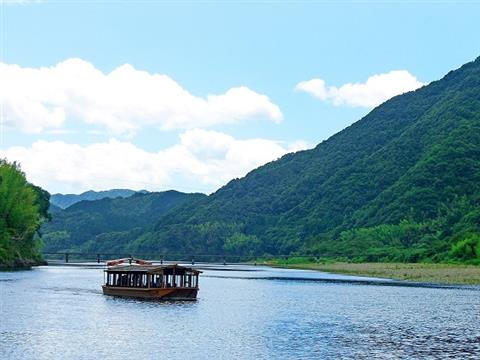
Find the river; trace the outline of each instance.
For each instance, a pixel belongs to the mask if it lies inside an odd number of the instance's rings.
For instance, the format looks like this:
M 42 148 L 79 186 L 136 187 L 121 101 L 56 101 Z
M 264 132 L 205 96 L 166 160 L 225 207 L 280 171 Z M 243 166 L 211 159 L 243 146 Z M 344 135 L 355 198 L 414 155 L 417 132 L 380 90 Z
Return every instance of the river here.
M 100 286 L 103 280 L 102 268 L 94 266 L 44 266 L 28 271 L 0 272 L 0 359 L 6 359 L 165 359 L 394 359 L 480 358 L 480 287 L 460 287 L 411 286 L 407 283 L 330 274 L 311 271 L 276 269 L 257 266 L 239 266 L 205 265 L 201 276 L 198 300 L 194 302 L 160 303 L 113 298 L 102 295 Z

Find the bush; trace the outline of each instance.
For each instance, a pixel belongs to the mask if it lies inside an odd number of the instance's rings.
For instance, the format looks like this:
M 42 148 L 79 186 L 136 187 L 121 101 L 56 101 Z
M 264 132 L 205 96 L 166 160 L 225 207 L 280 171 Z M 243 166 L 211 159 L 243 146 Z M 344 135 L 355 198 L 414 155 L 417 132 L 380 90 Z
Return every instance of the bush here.
M 480 259 L 480 234 L 471 234 L 464 239 L 460 241 L 452 246 L 451 255 L 454 259 L 469 260 Z

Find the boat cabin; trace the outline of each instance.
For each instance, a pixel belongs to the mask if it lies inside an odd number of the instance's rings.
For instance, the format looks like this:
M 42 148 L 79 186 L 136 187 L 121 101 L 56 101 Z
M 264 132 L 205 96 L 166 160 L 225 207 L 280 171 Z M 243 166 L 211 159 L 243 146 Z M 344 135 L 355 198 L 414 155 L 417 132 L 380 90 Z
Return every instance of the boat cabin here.
M 154 299 L 187 300 L 191 300 L 196 299 L 198 289 L 198 283 L 200 271 L 190 267 L 181 266 L 177 264 L 167 265 L 135 264 L 127 265 L 116 265 L 108 267 L 105 271 L 105 284 L 102 286 L 104 294 L 108 295 Z

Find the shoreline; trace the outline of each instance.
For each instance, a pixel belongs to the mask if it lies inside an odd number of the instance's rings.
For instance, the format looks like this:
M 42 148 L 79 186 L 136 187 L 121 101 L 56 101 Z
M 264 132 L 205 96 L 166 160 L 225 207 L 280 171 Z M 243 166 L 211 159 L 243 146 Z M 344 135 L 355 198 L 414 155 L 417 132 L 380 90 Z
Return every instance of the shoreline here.
M 320 271 L 338 274 L 382 278 L 404 281 L 452 285 L 480 285 L 480 266 L 472 265 L 442 264 L 416 263 L 345 263 L 341 262 L 329 263 L 311 263 L 313 262 L 290 264 L 284 263 L 280 262 L 266 262 L 261 264 L 274 267 Z
M 414 283 L 426 283 L 442 285 L 480 285 L 480 265 L 474 265 L 451 264 L 441 263 L 365 263 L 329 262 L 322 263 L 310 262 L 289 263 L 281 260 L 272 261 L 258 262 L 255 264 L 279 268 L 309 270 L 363 277 L 381 278 Z M 44 260 L 42 261 L 17 263 L 15 266 L 5 266 L 5 264 L 0 264 L 0 271 L 11 271 L 28 270 L 36 266 L 51 265 Z M 74 264 L 83 266 L 86 264 Z
M 47 261 L 43 260 L 24 259 L 18 260 L 20 259 L 17 259 L 12 262 L 7 264 L 3 263 L 0 263 L 0 271 L 14 271 L 29 270 L 33 267 L 38 266 L 48 265 Z

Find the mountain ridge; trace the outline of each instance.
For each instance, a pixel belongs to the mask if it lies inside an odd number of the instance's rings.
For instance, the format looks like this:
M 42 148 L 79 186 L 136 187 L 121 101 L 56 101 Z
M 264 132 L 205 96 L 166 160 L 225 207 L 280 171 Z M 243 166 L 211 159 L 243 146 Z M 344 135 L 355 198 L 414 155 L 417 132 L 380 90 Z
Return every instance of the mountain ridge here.
M 394 97 L 373 110 L 362 119 L 317 145 L 314 149 L 287 155 L 276 161 L 254 170 L 244 178 L 233 180 L 203 201 L 200 210 L 186 206 L 181 213 L 168 213 L 159 220 L 147 246 L 138 248 L 147 250 L 154 243 L 153 238 L 163 239 L 168 247 L 174 247 L 174 241 L 167 241 L 176 227 L 183 223 L 193 228 L 203 223 L 214 221 L 240 225 L 228 236 L 233 236 L 237 233 L 247 237 L 256 236 L 263 245 L 261 250 L 270 253 L 287 253 L 301 249 L 308 250 L 304 244 L 308 244 L 313 248 L 326 237 L 338 237 L 340 233 L 354 227 L 368 227 L 380 225 L 398 225 L 402 220 L 412 217 L 412 221 L 418 223 L 434 218 L 442 201 L 450 201 L 450 195 L 440 189 L 439 199 L 428 199 L 423 196 L 420 188 L 408 198 L 389 188 L 399 187 L 412 169 L 434 153 L 436 143 L 445 142 L 451 131 L 462 132 L 462 126 L 467 126 L 473 134 L 478 125 L 480 77 L 480 57 L 476 60 L 415 91 Z M 389 208 L 384 199 L 392 191 L 404 201 L 397 200 L 397 208 Z M 229 237 L 218 242 L 217 251 L 224 251 Z M 441 178 L 442 174 L 433 170 L 425 175 Z M 463 161 L 467 163 L 476 154 L 469 154 Z M 467 194 L 457 188 L 456 194 L 460 197 Z M 452 172 L 454 180 L 458 180 L 462 175 Z M 415 198 L 424 199 L 426 204 L 415 202 Z M 471 138 L 472 146 L 476 147 L 477 139 Z M 418 213 L 410 213 L 409 207 L 416 209 Z M 410 182 L 402 188 L 414 185 Z M 469 184 L 475 183 L 472 177 Z
M 209 196 L 183 203 L 159 216 L 155 225 L 125 235 L 126 250 L 131 252 L 233 254 L 252 257 L 265 255 L 307 253 L 325 257 L 364 261 L 442 261 L 450 259 L 474 260 L 480 257 L 480 191 L 476 185 L 480 182 L 480 58 L 417 90 L 394 97 L 374 109 L 363 118 L 317 145 L 314 149 L 291 153 L 251 171 L 243 178 L 233 180 Z
M 50 202 L 54 205 L 60 208 L 64 209 L 78 202 L 85 200 L 89 201 L 102 199 L 105 198 L 115 198 L 120 197 L 125 198 L 131 196 L 136 193 L 146 193 L 149 191 L 143 190 L 138 191 L 127 189 L 112 189 L 108 190 L 99 191 L 89 190 L 79 194 L 64 194 L 58 193 L 51 195 Z

